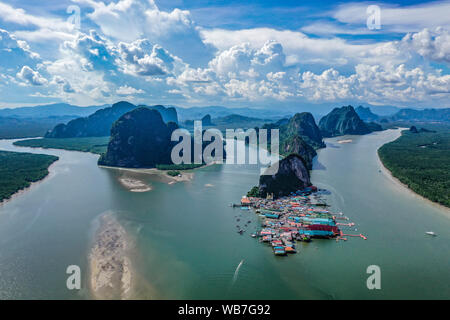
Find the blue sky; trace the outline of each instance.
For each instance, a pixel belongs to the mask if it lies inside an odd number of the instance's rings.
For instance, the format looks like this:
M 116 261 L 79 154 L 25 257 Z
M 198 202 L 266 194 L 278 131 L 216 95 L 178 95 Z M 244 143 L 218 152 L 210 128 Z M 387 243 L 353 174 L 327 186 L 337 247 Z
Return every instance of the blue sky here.
M 61 102 L 83 105 L 94 105 L 126 100 L 136 103 L 190 106 L 216 105 L 278 108 L 319 104 L 359 104 L 392 105 L 407 107 L 450 107 L 450 1 L 341 2 L 329 1 L 248 1 L 116 0 L 112 1 L 78 0 L 48 0 L 39 2 L 28 0 L 0 1 L 0 108 Z M 379 13 L 380 29 L 369 28 L 367 23 L 369 15 Z

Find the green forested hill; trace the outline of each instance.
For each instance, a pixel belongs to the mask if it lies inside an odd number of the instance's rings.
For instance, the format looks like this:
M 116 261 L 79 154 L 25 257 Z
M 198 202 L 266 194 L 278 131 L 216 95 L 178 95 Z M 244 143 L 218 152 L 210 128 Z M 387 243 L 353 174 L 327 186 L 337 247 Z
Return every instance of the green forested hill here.
M 392 173 L 397 178 L 415 192 L 433 201 L 441 204 L 450 207 L 450 130 L 444 130 L 436 132 L 427 132 L 413 133 L 405 130 L 400 138 L 381 147 L 378 151 L 380 158 L 383 163 Z
M 0 202 L 11 197 L 15 193 L 18 191 L 28 187 L 33 182 L 39 181 L 48 175 L 48 167 L 54 162 L 58 160 L 56 156 L 36 154 L 0 151 Z

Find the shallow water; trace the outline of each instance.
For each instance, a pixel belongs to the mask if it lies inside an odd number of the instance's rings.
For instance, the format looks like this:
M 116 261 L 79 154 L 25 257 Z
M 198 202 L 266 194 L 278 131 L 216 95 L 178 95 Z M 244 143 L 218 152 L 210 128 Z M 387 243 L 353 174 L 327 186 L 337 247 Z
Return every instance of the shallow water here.
M 142 280 L 135 290 L 135 297 L 173 299 L 217 299 L 221 298 L 252 299 L 368 299 L 450 298 L 450 220 L 447 211 L 427 202 L 392 182 L 380 169 L 376 153 L 378 147 L 400 135 L 397 129 L 364 136 L 352 136 L 327 139 L 327 148 L 320 151 L 312 172 L 312 182 L 333 192 L 327 199 L 333 211 L 343 211 L 356 225 L 357 230 L 350 233 L 363 233 L 369 239 L 351 238 L 345 242 L 318 240 L 300 246 L 299 253 L 285 257 L 274 257 L 269 247 L 250 237 L 259 219 L 251 212 L 229 207 L 230 202 L 236 202 L 258 181 L 259 169 L 255 166 L 211 166 L 196 170 L 193 181 L 169 185 L 144 175 L 154 189 L 148 193 L 131 193 L 117 181 L 117 171 L 96 167 L 97 155 L 59 150 L 48 150 L 13 147 L 10 140 L 0 140 L 0 149 L 59 155 L 60 160 L 52 166 L 50 177 L 0 206 L 0 298 L 90 298 L 87 288 L 87 259 L 97 218 L 104 212 L 112 211 L 134 240 L 136 247 L 133 262 L 136 277 Z M 66 267 L 75 264 L 82 269 L 83 287 L 81 291 L 69 291 L 66 287 Z M 378 265 L 381 269 L 381 290 L 368 290 L 366 285 L 368 265 Z M 242 236 L 237 233 L 236 218 L 251 222 Z M 439 237 L 429 237 L 423 233 L 434 230 Z M 353 139 L 351 143 L 337 144 L 342 139 Z

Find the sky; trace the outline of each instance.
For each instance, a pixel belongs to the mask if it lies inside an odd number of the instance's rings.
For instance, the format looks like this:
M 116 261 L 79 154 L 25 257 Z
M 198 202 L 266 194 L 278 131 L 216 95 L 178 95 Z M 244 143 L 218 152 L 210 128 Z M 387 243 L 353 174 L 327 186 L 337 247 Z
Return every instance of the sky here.
M 220 105 L 234 107 L 278 108 L 329 104 L 334 106 L 367 104 L 419 108 L 450 108 L 450 1 L 409 1 L 357 2 L 273 0 L 260 1 L 214 0 L 114 0 L 110 1 L 80 0 L 0 0 L 0 108 L 64 102 L 82 106 L 108 104 L 123 100 L 138 104 L 158 104 L 184 106 Z

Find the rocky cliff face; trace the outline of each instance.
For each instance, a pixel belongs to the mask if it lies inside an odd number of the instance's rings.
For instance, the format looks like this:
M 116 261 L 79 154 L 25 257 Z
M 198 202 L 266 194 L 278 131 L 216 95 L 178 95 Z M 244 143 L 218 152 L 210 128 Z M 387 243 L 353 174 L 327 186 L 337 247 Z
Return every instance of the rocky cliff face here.
M 363 121 L 359 117 L 352 106 L 343 106 L 345 107 L 337 108 L 333 109 L 330 113 L 322 118 L 319 123 L 319 127 L 324 137 L 330 137 L 351 134 L 357 135 L 366 134 L 370 133 L 371 131 Z
M 310 145 L 315 148 L 322 148 L 326 146 L 323 142 L 323 138 L 319 128 L 316 124 L 312 114 L 307 112 L 298 113 L 293 116 L 286 125 L 283 134 L 286 136 L 290 136 L 299 135 L 304 141 Z
M 149 109 L 144 107 L 140 107 L 125 114 L 116 121 L 111 129 L 111 137 L 106 154 L 99 159 L 99 165 L 135 168 L 148 168 L 155 167 L 156 164 L 171 164 L 171 151 L 174 145 L 171 141 L 171 134 L 179 126 L 172 122 L 165 124 L 159 111 Z
M 146 108 L 157 110 L 161 115 L 165 123 L 173 122 L 177 124 L 178 124 L 178 117 L 176 109 L 173 107 L 169 107 L 167 108 L 161 105 L 149 106 L 143 106 L 143 105 L 139 107 L 148 107 Z
M 288 195 L 292 192 L 303 189 L 311 185 L 309 173 L 302 158 L 298 155 L 292 154 L 278 162 L 279 164 L 278 172 L 273 175 L 264 175 L 260 176 L 259 185 L 259 190 L 260 196 L 265 197 L 269 194 L 273 193 L 275 197 L 279 197 Z
M 46 138 L 61 138 L 84 137 L 109 136 L 112 124 L 116 121 L 123 115 L 128 112 L 137 108 L 136 105 L 123 101 L 114 104 L 110 107 L 102 109 L 87 117 L 78 118 L 71 121 L 66 124 L 59 124 L 45 135 Z M 152 107 L 145 107 L 148 108 L 158 110 L 168 122 L 171 121 L 177 123 L 176 109 L 172 108 L 166 108 L 162 106 L 154 106 Z
M 286 156 L 292 154 L 299 154 L 304 160 L 308 169 L 312 169 L 312 160 L 317 154 L 315 150 L 321 148 L 325 147 L 320 130 L 316 124 L 313 116 L 309 113 L 296 113 L 291 119 L 282 119 L 277 122 L 265 124 L 262 129 L 268 129 L 268 139 L 270 142 L 270 129 L 279 129 L 280 137 L 280 154 Z
M 300 136 L 296 134 L 287 138 L 282 142 L 281 147 L 281 153 L 285 155 L 296 154 L 300 155 L 303 159 L 308 170 L 312 170 L 312 165 L 313 159 L 317 154 L 314 148 L 304 141 Z

